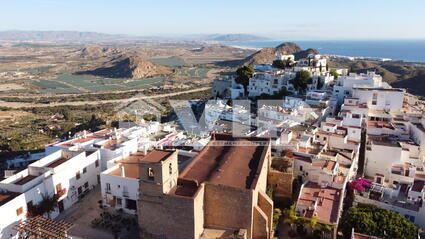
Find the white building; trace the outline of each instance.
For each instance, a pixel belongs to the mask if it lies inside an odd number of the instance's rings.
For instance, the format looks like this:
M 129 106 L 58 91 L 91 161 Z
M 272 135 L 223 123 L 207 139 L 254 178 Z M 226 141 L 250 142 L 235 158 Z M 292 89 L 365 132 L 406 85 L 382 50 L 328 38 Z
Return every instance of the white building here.
M 352 96 L 352 92 L 353 88 L 358 87 L 363 87 L 378 88 L 383 87 L 382 78 L 381 76 L 372 72 L 367 72 L 367 74 L 361 74 L 351 73 L 346 76 L 339 76 L 335 84 L 333 89 L 334 93 L 337 97 L 339 103 L 343 103 L 344 97 L 348 97 Z
M 396 88 L 372 88 L 358 87 L 354 87 L 352 91 L 352 97 L 358 99 L 360 104 L 367 104 L 369 111 L 383 111 L 389 113 L 398 113 L 402 109 L 403 105 L 405 90 Z
M 31 209 L 36 206 L 47 196 L 52 197 L 56 195 L 58 202 L 58 206 L 54 211 L 49 214 L 51 218 L 55 218 L 59 213 L 68 208 L 78 201 L 81 196 L 98 184 L 99 176 L 101 171 L 100 162 L 100 153 L 98 150 L 94 151 L 75 151 L 59 150 L 27 166 L 28 168 L 0 182 L 0 214 L 5 216 L 0 217 L 0 238 L 12 238 L 16 236 L 17 232 L 12 229 L 13 225 L 24 219 L 31 213 Z
M 208 128 L 212 128 L 217 120 L 221 120 L 232 121 L 247 125 L 251 125 L 251 114 L 248 108 L 244 106 L 235 104 L 233 107 L 228 105 L 222 100 L 218 100 L 214 101 L 208 101 L 205 107 L 204 112 L 204 116 L 205 123 Z

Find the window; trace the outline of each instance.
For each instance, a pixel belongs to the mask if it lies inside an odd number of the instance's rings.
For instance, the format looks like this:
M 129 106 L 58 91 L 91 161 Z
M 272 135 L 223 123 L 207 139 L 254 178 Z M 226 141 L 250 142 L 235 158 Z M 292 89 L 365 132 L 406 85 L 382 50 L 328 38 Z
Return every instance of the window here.
M 17 216 L 21 215 L 23 212 L 23 208 L 21 207 L 17 209 L 16 212 Z
M 99 167 L 99 160 L 96 160 L 95 163 L 95 167 Z
M 106 191 L 110 191 L 111 189 L 111 187 L 110 183 L 106 183 Z
M 327 137 L 324 137 L 323 140 L 327 140 Z
M 128 209 L 133 210 L 137 210 L 137 202 L 135 200 L 127 199 L 126 200 L 126 205 Z
M 76 174 L 76 178 L 77 180 L 80 179 L 80 172 L 77 172 Z
M 87 173 L 87 167 L 84 167 L 83 170 L 83 174 Z
M 122 199 L 118 197 L 116 199 L 117 203 L 118 204 L 116 205 L 121 207 L 122 203 Z
M 120 189 L 120 185 L 117 185 L 117 188 Z
M 154 172 L 152 168 L 148 168 L 148 179 L 153 180 L 154 180 Z
M 373 93 L 372 101 L 372 105 L 377 105 L 377 93 L 375 93 L 377 92 Z
M 84 185 L 85 188 L 87 189 L 89 186 L 88 182 L 85 182 Z
M 301 166 L 299 167 L 300 171 L 303 171 L 303 166 Z
M 169 166 L 169 173 L 171 176 L 172 172 L 172 163 L 170 163 Z

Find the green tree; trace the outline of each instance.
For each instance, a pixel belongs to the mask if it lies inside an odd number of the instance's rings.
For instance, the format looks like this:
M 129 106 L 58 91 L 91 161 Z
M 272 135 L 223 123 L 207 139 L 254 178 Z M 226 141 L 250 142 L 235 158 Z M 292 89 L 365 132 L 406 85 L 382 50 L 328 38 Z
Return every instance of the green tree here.
M 302 221 L 295 210 L 295 204 L 293 204 L 289 209 L 285 209 L 284 212 L 285 216 L 284 223 L 286 223 L 290 224 L 292 230 L 294 231 L 295 228 L 294 227 L 295 225 L 300 223 Z
M 249 83 L 249 79 L 252 78 L 253 74 L 255 73 L 253 65 L 245 65 L 237 69 L 236 74 L 237 75 L 235 80 L 237 84 L 238 83 L 241 84 L 244 86 L 245 92 L 247 91 L 247 87 Z
M 286 62 L 283 60 L 274 60 L 272 64 L 272 65 L 274 68 L 283 69 L 286 67 Z
M 38 204 L 33 206 L 28 209 L 29 215 L 30 216 L 35 216 L 47 214 L 50 219 L 50 214 L 53 210 L 54 211 L 58 204 L 58 196 L 56 193 L 54 196 L 50 196 L 47 194 L 43 194 L 42 197 L 42 201 Z
M 318 217 L 316 216 L 312 216 L 312 218 L 310 220 L 310 227 L 314 230 L 316 228 L 318 221 Z
M 73 113 L 69 111 L 65 110 L 62 112 L 62 113 L 64 117 L 65 120 L 70 121 L 74 121 L 75 119 L 75 117 Z
M 302 70 L 296 73 L 296 77 L 294 78 L 293 83 L 295 89 L 298 90 L 304 91 L 307 87 L 308 84 L 311 83 L 311 76 L 310 72 L 305 70 Z
M 276 228 L 278 224 L 280 217 L 281 219 L 282 213 L 281 209 L 277 208 L 275 208 L 273 212 L 273 230 L 276 230 Z
M 339 225 L 341 230 L 344 234 L 345 238 L 350 238 L 352 227 L 357 232 L 368 235 L 376 236 L 382 238 L 388 239 L 392 238 L 405 239 L 411 239 L 418 238 L 418 229 L 407 219 L 391 211 L 371 205 L 363 204 L 359 204 L 357 208 L 352 207 L 345 211 L 342 217 Z
M 334 80 L 338 80 L 337 79 L 339 75 L 335 69 L 331 69 L 333 70 L 330 70 L 329 74 L 330 72 L 330 75 L 334 76 Z

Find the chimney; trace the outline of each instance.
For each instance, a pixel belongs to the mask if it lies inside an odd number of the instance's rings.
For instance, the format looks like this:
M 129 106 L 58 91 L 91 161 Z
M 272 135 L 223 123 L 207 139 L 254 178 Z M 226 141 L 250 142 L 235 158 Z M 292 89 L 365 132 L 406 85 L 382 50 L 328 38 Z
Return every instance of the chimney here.
M 121 163 L 120 166 L 121 177 L 125 177 L 125 169 L 123 165 Z

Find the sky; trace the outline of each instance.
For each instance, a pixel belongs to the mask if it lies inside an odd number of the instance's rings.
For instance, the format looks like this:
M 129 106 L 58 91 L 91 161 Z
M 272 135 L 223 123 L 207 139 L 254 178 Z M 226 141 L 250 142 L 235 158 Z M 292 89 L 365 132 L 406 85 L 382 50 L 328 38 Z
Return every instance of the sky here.
M 259 1 L 243 0 L 106 0 L 10 0 L 0 3 L 0 31 L 9 30 L 57 30 L 90 31 L 115 34 L 124 34 L 140 36 L 175 36 L 205 34 L 220 34 L 239 33 L 254 34 L 276 39 L 311 40 L 332 39 L 336 40 L 375 39 L 425 39 L 425 31 L 423 26 L 425 22 L 425 0 L 295 0 L 263 0 Z

